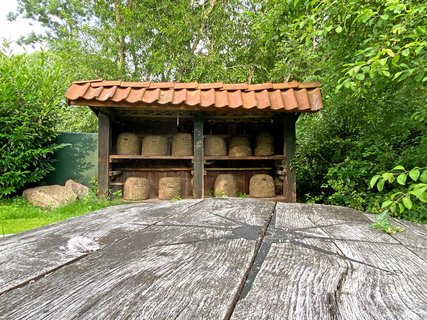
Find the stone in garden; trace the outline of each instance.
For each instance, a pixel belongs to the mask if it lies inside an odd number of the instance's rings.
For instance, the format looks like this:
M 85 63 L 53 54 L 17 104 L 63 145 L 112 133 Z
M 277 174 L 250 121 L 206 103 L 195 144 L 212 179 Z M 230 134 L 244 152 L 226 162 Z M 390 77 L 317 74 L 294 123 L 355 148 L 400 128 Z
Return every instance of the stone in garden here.
M 90 193 L 90 189 L 86 186 L 75 181 L 71 179 L 70 179 L 65 183 L 65 187 L 69 189 L 77 195 L 78 199 L 80 199 L 86 196 Z
M 64 186 L 56 185 L 51 185 L 47 186 L 43 186 L 27 189 L 23 193 L 23 197 L 28 200 L 31 204 L 35 206 L 39 206 L 45 208 L 54 208 L 76 201 L 77 195 L 72 191 Z

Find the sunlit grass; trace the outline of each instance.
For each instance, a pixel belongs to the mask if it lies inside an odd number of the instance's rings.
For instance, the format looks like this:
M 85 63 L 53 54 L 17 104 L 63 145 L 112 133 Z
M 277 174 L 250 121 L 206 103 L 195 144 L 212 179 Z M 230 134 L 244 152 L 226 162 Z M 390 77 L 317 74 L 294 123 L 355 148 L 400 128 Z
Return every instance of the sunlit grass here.
M 0 200 L 0 235 L 11 234 L 20 232 L 36 228 L 90 212 L 110 206 L 122 203 L 124 202 L 120 199 L 110 200 L 96 198 L 96 197 L 92 195 L 70 204 L 54 209 L 43 209 L 39 207 L 34 207 L 23 198 L 21 197 L 15 197 L 11 199 Z

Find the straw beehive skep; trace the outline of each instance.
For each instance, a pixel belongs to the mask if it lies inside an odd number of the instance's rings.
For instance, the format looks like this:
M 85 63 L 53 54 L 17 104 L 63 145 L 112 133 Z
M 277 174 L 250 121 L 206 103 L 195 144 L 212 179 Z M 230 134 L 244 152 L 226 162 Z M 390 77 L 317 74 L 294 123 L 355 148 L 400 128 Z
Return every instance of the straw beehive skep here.
M 250 180 L 249 191 L 249 195 L 252 197 L 266 198 L 275 197 L 275 184 L 273 179 L 270 175 L 262 174 L 259 174 L 252 176 Z
M 273 136 L 268 132 L 264 132 L 259 134 L 258 134 L 255 139 L 255 146 L 254 155 L 259 156 L 269 156 L 274 154 L 274 149 Z
M 127 132 L 120 134 L 117 139 L 116 148 L 116 153 L 119 155 L 136 155 L 140 154 L 139 143 L 139 139 L 137 135 L 133 133 Z
M 192 156 L 193 154 L 193 150 L 192 135 L 188 133 L 178 133 L 173 136 L 172 143 L 172 156 Z
M 142 147 L 142 155 L 155 156 L 161 156 L 168 155 L 167 141 L 166 137 L 154 135 L 150 135 L 152 136 L 147 136 L 143 138 Z
M 181 197 L 182 195 L 182 186 L 181 179 L 178 177 L 164 177 L 159 180 L 159 196 L 157 196 L 161 199 L 169 200 L 177 197 Z
M 227 150 L 225 142 L 223 138 L 218 136 L 211 135 L 206 137 L 205 142 L 204 148 L 204 152 L 206 156 L 226 156 L 227 154 Z
M 237 182 L 235 177 L 231 174 L 221 174 L 216 177 L 214 184 L 214 194 L 215 196 L 219 196 L 236 197 L 237 195 Z
M 252 151 L 249 139 L 245 137 L 241 137 L 237 136 L 238 137 L 233 137 L 230 143 L 229 147 L 229 151 L 228 155 L 232 157 L 241 157 L 252 156 Z
M 127 178 L 124 184 L 123 195 L 123 199 L 128 200 L 144 200 L 149 198 L 150 194 L 150 184 L 148 180 L 149 179 L 138 177 L 130 177 L 128 178 Z

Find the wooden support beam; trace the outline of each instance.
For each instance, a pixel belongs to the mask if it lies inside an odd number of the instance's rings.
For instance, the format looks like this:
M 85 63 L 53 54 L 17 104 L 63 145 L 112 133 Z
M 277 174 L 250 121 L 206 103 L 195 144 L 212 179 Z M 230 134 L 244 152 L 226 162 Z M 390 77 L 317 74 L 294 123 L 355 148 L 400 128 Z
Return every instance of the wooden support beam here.
M 109 156 L 112 145 L 111 126 L 110 117 L 107 115 L 99 112 L 98 117 L 98 186 L 97 193 L 99 197 L 107 197 L 109 188 L 110 187 L 109 182 L 110 178 L 109 177 Z
M 194 130 L 193 134 L 194 148 L 194 174 L 193 178 L 194 198 L 204 198 L 204 156 L 203 133 L 203 118 L 201 113 L 196 113 L 194 116 Z
M 295 171 L 292 167 L 291 164 L 295 155 L 296 145 L 296 135 L 295 124 L 299 114 L 284 114 L 284 154 L 285 158 L 284 163 L 284 169 L 283 190 L 283 194 L 287 202 L 296 202 L 296 175 Z

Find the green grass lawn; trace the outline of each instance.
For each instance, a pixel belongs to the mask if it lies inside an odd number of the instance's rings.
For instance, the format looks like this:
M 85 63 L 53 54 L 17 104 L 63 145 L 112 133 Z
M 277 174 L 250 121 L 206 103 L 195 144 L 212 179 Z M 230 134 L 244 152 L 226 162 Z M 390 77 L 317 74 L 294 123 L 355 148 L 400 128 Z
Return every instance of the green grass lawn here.
M 94 196 L 90 196 L 73 203 L 54 209 L 43 209 L 39 207 L 35 207 L 30 204 L 22 197 L 15 197 L 11 199 L 0 200 L 0 235 L 11 234 L 20 232 L 36 228 L 90 212 L 113 205 L 123 203 L 123 200 L 117 199 L 111 201 L 103 199 L 99 199 Z

